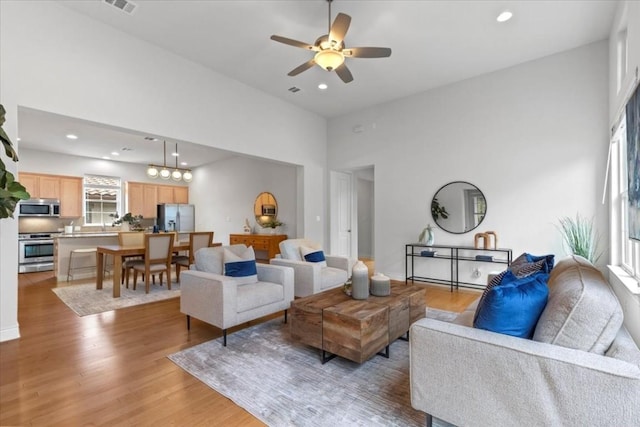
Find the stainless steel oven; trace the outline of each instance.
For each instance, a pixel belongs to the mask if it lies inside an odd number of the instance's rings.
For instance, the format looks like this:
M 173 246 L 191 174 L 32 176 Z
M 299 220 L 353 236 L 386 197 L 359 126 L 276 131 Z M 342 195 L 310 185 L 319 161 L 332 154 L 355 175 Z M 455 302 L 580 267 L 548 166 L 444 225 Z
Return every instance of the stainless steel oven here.
M 33 233 L 31 234 L 19 234 L 19 273 L 46 271 L 54 270 L 54 246 L 53 233 Z

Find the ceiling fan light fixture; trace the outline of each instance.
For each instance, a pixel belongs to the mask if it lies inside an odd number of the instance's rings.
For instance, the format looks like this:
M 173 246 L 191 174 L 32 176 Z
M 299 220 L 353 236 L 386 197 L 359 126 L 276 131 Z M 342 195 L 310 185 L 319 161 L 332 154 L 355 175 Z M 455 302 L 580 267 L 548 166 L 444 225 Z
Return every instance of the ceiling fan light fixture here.
M 332 49 L 328 49 L 317 52 L 314 58 L 315 63 L 324 69 L 328 71 L 334 70 L 338 67 L 344 63 L 344 55 L 340 52 Z

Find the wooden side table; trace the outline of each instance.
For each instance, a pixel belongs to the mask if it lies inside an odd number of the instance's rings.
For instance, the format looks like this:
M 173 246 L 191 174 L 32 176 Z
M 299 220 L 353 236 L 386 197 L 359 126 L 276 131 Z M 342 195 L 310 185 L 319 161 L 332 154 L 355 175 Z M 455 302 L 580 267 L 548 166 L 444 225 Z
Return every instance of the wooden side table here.
M 230 234 L 229 239 L 231 245 L 236 244 L 244 244 L 247 246 L 252 246 L 255 251 L 264 251 L 268 254 L 266 260 L 273 258 L 278 254 L 280 254 L 279 243 L 288 238 L 287 235 L 281 234 L 277 235 L 267 234 Z M 256 259 L 265 259 L 263 258 L 258 258 L 258 254 L 256 254 Z

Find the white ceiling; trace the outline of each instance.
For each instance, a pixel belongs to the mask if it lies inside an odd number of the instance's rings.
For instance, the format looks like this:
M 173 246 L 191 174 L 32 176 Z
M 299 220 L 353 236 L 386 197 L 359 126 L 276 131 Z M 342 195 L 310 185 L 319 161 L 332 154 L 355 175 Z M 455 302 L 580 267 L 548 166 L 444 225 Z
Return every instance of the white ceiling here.
M 329 22 L 327 0 L 208 0 L 133 0 L 136 7 L 132 14 L 128 14 L 100 0 L 58 1 L 64 6 L 207 67 L 222 74 L 308 110 L 329 118 L 473 77 L 608 38 L 617 2 L 609 0 L 451 1 L 390 0 L 386 1 L 336 0 L 332 3 L 332 21 L 339 12 L 352 16 L 351 25 L 345 38 L 346 47 L 375 46 L 392 48 L 392 57 L 376 59 L 348 58 L 346 62 L 354 77 L 353 83 L 345 84 L 336 75 L 315 67 L 295 77 L 286 76 L 288 72 L 313 57 L 311 52 L 272 41 L 269 37 L 274 34 L 312 44 L 318 36 L 326 34 Z M 40 149 L 46 145 L 37 138 L 51 137 L 57 126 L 70 129 L 74 126 L 57 115 L 47 120 L 30 116 L 39 112 L 22 109 L 19 117 L 21 146 Z M 97 148 L 92 157 L 106 155 L 99 142 L 105 138 L 115 139 L 122 148 L 130 144 L 138 154 L 147 155 L 139 134 L 129 139 L 128 133 L 85 123 L 86 129 Z M 181 159 L 193 158 L 191 167 L 202 153 L 190 153 L 190 144 L 180 144 Z M 506 23 L 497 23 L 495 17 L 506 8 L 515 15 Z M 324 91 L 318 90 L 317 85 L 323 82 L 330 86 Z M 287 90 L 293 86 L 301 89 L 296 94 Z M 48 147 L 60 147 L 49 140 Z M 154 161 L 149 156 L 140 163 Z M 35 129 L 45 123 L 47 128 Z

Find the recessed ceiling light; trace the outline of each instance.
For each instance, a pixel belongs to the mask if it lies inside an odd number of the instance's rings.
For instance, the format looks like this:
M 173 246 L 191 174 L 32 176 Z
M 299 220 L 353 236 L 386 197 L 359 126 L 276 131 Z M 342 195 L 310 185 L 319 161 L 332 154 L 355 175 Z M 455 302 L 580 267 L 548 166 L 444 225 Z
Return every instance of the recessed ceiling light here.
M 102 156 L 102 159 L 109 160 L 110 160 L 110 157 L 106 156 Z
M 111 152 L 111 155 L 118 156 L 119 156 L 119 153 L 114 151 L 115 152 Z
M 77 136 L 73 134 L 68 134 L 65 136 L 69 139 L 73 139 L 74 140 L 78 139 L 78 136 Z
M 504 10 L 506 11 L 501 12 L 496 19 L 499 22 L 505 22 L 511 19 L 513 15 L 513 13 L 508 10 Z
M 18 137 L 18 138 L 15 139 L 19 142 L 20 140 L 21 142 L 21 138 Z
M 145 135 L 144 139 L 150 141 L 158 141 L 158 139 L 154 137 L 146 136 Z
M 182 166 L 187 166 L 188 164 L 188 163 L 184 161 L 180 163 Z
M 325 83 L 321 83 L 318 85 L 318 89 L 322 90 L 326 90 L 328 87 L 329 86 Z
M 171 155 L 175 157 L 178 157 L 179 155 L 180 154 L 176 152 L 172 152 Z

